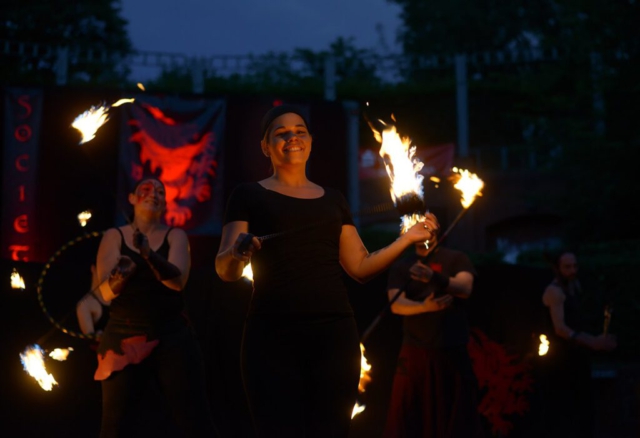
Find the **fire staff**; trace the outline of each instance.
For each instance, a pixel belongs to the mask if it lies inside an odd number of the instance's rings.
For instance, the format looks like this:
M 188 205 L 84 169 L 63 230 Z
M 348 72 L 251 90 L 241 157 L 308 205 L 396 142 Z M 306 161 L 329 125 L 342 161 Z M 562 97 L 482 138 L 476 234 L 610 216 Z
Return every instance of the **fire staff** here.
M 367 252 L 354 225 L 348 205 L 341 193 L 334 189 L 317 185 L 307 178 L 306 167 L 313 142 L 305 112 L 297 106 L 283 105 L 272 108 L 266 113 L 261 124 L 261 149 L 273 166 L 273 175 L 265 180 L 236 186 L 228 202 L 216 265 L 217 274 L 225 281 L 240 280 L 245 264 L 252 263 L 254 289 L 244 329 L 242 349 L 242 376 L 256 431 L 259 437 L 347 437 L 352 411 L 357 397 L 361 358 L 358 333 L 343 277 L 343 270 L 357 281 L 364 282 L 384 270 L 412 244 L 432 239 L 438 224 L 433 215 L 428 215 L 387 247 L 373 253 Z M 261 242 L 256 236 L 280 233 L 278 237 Z

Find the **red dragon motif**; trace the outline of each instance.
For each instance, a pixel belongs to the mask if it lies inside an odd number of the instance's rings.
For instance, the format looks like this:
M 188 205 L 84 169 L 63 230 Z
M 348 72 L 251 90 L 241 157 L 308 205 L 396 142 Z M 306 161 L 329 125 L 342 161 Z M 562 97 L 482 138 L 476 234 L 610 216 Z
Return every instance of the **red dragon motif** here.
M 212 132 L 200 133 L 196 124 L 179 123 L 164 114 L 159 108 L 144 104 L 143 105 L 160 125 L 153 135 L 147 129 L 142 129 L 138 120 L 132 120 L 128 123 L 140 128 L 130 136 L 130 141 L 140 145 L 140 166 L 133 166 L 133 175 L 136 179 L 142 176 L 142 170 L 145 166 L 165 184 L 167 205 L 165 220 L 169 226 L 183 226 L 192 216 L 192 205 L 194 201 L 203 202 L 211 198 L 211 187 L 208 176 L 214 176 L 217 163 L 214 158 L 214 136 Z

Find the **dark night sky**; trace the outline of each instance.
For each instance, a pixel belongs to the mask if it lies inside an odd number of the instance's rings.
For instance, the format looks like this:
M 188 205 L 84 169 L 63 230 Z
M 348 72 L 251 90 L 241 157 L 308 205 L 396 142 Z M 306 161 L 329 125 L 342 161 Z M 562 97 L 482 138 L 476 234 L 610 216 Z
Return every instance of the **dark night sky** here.
M 386 50 L 397 53 L 396 34 L 400 21 L 398 17 L 401 8 L 384 0 L 325 0 L 312 2 L 304 0 L 277 0 L 265 1 L 253 0 L 215 1 L 193 0 L 158 0 L 154 2 L 135 0 L 122 0 L 122 16 L 129 21 L 128 31 L 135 48 L 144 51 L 156 51 L 199 56 L 261 54 L 270 51 L 290 51 L 295 48 L 326 49 L 337 37 L 354 38 L 355 45 L 360 48 L 375 49 L 383 54 Z M 387 47 L 381 47 L 380 33 L 376 29 L 376 24 L 381 24 L 383 37 Z

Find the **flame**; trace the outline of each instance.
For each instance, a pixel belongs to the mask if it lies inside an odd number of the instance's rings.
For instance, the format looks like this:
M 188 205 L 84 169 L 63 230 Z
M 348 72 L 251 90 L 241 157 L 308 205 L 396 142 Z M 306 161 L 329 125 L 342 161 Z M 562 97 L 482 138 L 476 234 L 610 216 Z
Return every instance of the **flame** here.
M 547 354 L 549 350 L 549 347 L 550 343 L 548 340 L 546 335 L 542 334 L 539 337 L 540 343 L 538 351 L 539 356 L 543 356 Z
M 93 139 L 97 131 L 102 125 L 108 121 L 108 107 L 104 105 L 93 106 L 75 118 L 71 126 L 76 129 L 81 133 L 82 137 L 80 144 L 83 144 Z
M 361 360 L 360 379 L 358 385 L 358 389 L 359 393 L 364 393 L 368 384 L 371 380 L 370 374 L 372 367 L 367 360 L 365 356 L 365 349 L 362 343 L 360 343 L 361 356 Z M 365 410 L 365 405 L 361 405 L 357 402 L 353 409 L 351 418 L 353 418 L 358 414 Z
M 104 104 L 92 107 L 76 117 L 71 126 L 81 132 L 82 138 L 79 144 L 83 144 L 93 139 L 98 129 L 109 120 L 108 112 L 111 107 L 116 107 L 126 103 L 131 103 L 136 99 L 130 98 L 124 98 L 126 99 L 121 99 L 109 106 L 109 105 Z
M 58 348 L 57 348 L 50 352 L 49 355 L 52 359 L 59 361 L 65 361 L 68 357 L 68 356 L 72 350 L 73 352 L 73 348 L 70 347 L 66 349 Z
M 250 263 L 248 263 L 244 268 L 242 273 L 242 277 L 252 282 L 253 282 L 253 275 L 252 268 Z
M 15 268 L 14 267 L 10 277 L 11 281 L 11 285 L 12 289 L 20 289 L 24 290 L 25 288 L 25 284 L 24 279 L 23 279 Z
M 456 174 L 452 176 L 455 182 L 454 187 L 462 193 L 461 204 L 466 209 L 470 207 L 478 196 L 482 196 L 481 190 L 484 186 L 484 182 L 475 174 L 471 173 L 467 170 L 454 167 L 452 171 Z
M 111 105 L 111 107 L 117 107 L 125 103 L 131 103 L 135 101 L 135 99 L 133 98 L 122 98 L 124 99 L 120 99 Z
M 358 403 L 356 403 L 354 407 L 352 412 L 351 419 L 352 419 L 357 415 L 365 410 L 366 406 L 367 405 L 361 405 Z
M 404 211 L 402 203 L 414 204 L 410 210 L 415 210 L 418 202 L 421 206 L 420 211 L 424 203 L 423 185 L 422 184 L 424 177 L 419 173 L 424 165 L 416 156 L 416 146 L 411 145 L 411 140 L 407 137 L 401 137 L 397 131 L 395 125 L 390 125 L 380 133 L 371 126 L 375 138 L 381 145 L 379 153 L 383 159 L 387 173 L 389 177 L 391 186 L 390 191 L 394 204 L 399 210 L 402 216 L 401 221 L 401 233 L 405 233 L 409 228 L 425 219 L 424 214 L 418 211 Z M 384 122 L 380 121 L 383 125 L 387 126 Z
M 79 222 L 82 227 L 86 226 L 89 220 L 92 216 L 91 210 L 87 210 L 80 213 L 79 213 L 77 217 Z
M 24 368 L 31 376 L 35 378 L 42 388 L 47 391 L 51 391 L 53 386 L 58 384 L 52 375 L 47 372 L 44 362 L 44 353 L 42 349 L 39 345 L 35 344 L 34 345 L 26 348 L 24 352 L 19 355 Z
M 361 355 L 361 362 L 360 379 L 358 389 L 361 393 L 365 392 L 366 386 L 371 380 L 370 374 L 372 366 L 368 362 L 365 356 L 365 349 L 362 343 L 360 343 Z
M 391 182 L 391 197 L 396 204 L 398 199 L 407 194 L 417 194 L 422 200 L 423 194 L 422 182 L 423 176 L 418 172 L 423 168 L 423 163 L 415 156 L 416 146 L 412 146 L 410 138 L 400 136 L 393 124 L 386 129 L 381 134 L 375 130 L 373 130 L 376 140 L 382 144 L 379 152 L 385 163 L 385 166 Z

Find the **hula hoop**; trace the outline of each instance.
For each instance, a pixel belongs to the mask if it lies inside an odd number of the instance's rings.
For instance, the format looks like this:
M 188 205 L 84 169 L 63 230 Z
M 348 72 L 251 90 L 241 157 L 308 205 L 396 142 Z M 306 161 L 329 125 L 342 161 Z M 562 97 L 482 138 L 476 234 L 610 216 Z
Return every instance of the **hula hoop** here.
M 55 320 L 49 312 L 44 303 L 42 292 L 44 280 L 53 262 L 65 251 L 69 248 L 83 241 L 102 236 L 106 231 L 102 231 L 100 232 L 95 232 L 87 233 L 69 241 L 61 246 L 49 259 L 41 272 L 37 285 L 37 299 L 41 309 L 52 325 L 64 333 L 81 339 L 93 340 L 97 339 L 94 334 L 88 335 L 72 330 L 70 330 L 63 326 L 62 322 L 70 315 L 68 314 L 63 317 L 61 322 Z

